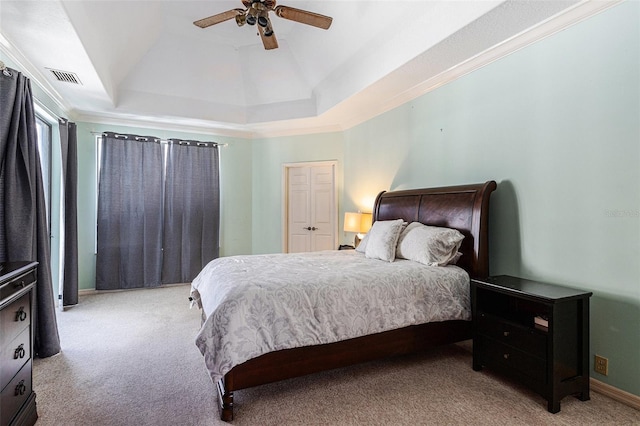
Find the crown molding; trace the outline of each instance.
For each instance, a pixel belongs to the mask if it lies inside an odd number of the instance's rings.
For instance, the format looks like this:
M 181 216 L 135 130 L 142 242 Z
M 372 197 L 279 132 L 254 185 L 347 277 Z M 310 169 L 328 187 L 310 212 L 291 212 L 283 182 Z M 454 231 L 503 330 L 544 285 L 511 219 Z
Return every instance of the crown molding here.
M 583 0 L 583 1 L 512 37 L 422 82 L 399 93 L 395 96 L 383 102 L 369 106 L 378 108 L 374 109 L 370 108 L 365 110 L 360 109 L 357 114 L 349 115 L 347 120 L 342 122 L 342 127 L 349 129 L 368 120 L 402 105 L 438 88 L 520 50 L 585 20 L 623 2 L 625 0 Z
M 200 120 L 181 119 L 173 117 L 145 117 L 135 116 L 125 117 L 120 114 L 107 114 L 87 112 L 76 112 L 73 120 L 95 124 L 132 127 L 191 133 L 197 133 L 211 135 L 250 139 L 254 137 L 253 133 L 244 126 L 238 125 L 231 125 Z

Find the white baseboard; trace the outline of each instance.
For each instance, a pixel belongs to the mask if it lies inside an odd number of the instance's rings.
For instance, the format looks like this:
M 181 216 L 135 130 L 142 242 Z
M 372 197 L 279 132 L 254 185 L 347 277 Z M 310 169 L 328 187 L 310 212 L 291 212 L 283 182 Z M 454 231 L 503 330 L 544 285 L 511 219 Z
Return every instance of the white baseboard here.
M 590 388 L 594 391 L 609 397 L 615 400 L 638 410 L 640 410 L 640 396 L 635 395 L 617 388 L 593 378 L 590 378 Z
M 79 296 L 86 295 L 115 292 L 130 291 L 148 290 L 149 288 L 145 287 L 138 287 L 140 288 L 124 289 L 105 290 L 87 289 L 81 289 L 77 292 Z M 163 284 L 159 286 L 155 287 L 150 288 L 157 288 L 180 286 L 190 285 L 192 283 L 174 283 L 170 284 Z

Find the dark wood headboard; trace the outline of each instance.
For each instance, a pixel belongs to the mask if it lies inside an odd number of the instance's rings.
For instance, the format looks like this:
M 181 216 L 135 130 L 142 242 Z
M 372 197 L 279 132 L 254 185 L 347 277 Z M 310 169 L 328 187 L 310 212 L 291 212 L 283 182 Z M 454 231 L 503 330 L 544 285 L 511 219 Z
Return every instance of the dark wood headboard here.
M 380 220 L 391 220 L 400 218 L 410 223 L 416 221 L 428 225 L 445 227 L 457 229 L 465 236 L 460 249 L 462 256 L 458 262 L 458 266 L 462 267 L 473 277 L 485 277 L 489 275 L 488 238 L 488 222 L 490 194 L 498 187 L 495 181 L 488 181 L 482 184 L 475 184 L 446 187 L 418 189 L 382 192 L 376 197 L 373 213 L 373 221 Z

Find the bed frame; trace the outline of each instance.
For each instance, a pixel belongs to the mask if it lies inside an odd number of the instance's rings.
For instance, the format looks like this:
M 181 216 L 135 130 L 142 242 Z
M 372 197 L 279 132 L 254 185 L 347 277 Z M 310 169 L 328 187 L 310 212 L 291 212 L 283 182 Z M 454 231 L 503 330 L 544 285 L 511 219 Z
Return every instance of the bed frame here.
M 453 343 L 471 338 L 471 322 L 458 320 L 417 325 L 333 343 L 282 350 L 265 354 L 232 368 L 217 384 L 222 421 L 233 421 L 233 391 L 313 373 L 393 356 L 417 352 L 430 347 Z M 488 217 L 490 196 L 497 186 L 494 180 L 482 184 L 383 192 L 376 197 L 373 213 L 373 220 L 389 220 L 401 218 L 408 222 L 418 221 L 425 224 L 459 229 L 465 236 L 460 251 L 464 254 L 457 263 L 473 277 L 487 277 L 489 271 L 488 248 Z

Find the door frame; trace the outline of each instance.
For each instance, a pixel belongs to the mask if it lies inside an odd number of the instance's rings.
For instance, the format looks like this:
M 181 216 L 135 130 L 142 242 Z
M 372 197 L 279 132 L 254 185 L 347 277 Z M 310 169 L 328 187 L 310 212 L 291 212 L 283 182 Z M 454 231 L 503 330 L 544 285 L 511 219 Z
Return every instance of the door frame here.
M 282 213 L 282 245 L 283 253 L 288 253 L 288 212 L 289 194 L 288 187 L 289 169 L 296 167 L 332 166 L 333 171 L 334 212 L 335 218 L 334 241 L 334 247 L 338 248 L 339 234 L 339 219 L 338 215 L 339 211 L 338 205 L 337 170 L 338 160 L 328 160 L 324 161 L 283 163 L 282 176 Z

